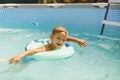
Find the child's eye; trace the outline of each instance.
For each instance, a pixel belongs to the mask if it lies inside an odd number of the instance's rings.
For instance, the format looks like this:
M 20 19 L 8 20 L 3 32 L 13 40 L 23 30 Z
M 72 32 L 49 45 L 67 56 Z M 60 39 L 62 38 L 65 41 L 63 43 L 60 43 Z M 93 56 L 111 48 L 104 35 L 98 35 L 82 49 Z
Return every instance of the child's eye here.
M 60 37 L 57 37 L 57 39 L 60 39 Z
M 64 42 L 65 42 L 65 39 L 61 40 Z

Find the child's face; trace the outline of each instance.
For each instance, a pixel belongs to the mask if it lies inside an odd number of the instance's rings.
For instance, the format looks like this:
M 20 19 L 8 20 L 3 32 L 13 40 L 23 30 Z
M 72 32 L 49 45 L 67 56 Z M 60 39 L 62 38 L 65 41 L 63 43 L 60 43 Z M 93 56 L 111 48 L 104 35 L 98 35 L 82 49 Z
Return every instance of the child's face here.
M 66 36 L 65 32 L 59 32 L 61 33 L 57 33 L 53 35 L 51 35 L 51 43 L 55 46 L 53 47 L 60 48 L 65 44 L 65 43 L 67 39 L 67 34 Z

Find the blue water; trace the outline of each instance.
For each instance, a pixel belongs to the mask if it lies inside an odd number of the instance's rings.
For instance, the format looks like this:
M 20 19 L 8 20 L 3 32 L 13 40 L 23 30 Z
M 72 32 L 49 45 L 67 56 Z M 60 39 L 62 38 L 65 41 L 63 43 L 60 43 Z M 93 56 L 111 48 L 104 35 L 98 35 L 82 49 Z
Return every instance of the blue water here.
M 75 43 L 70 42 L 70 43 L 75 49 L 75 55 L 71 56 L 70 58 L 58 60 L 47 60 L 31 61 L 30 63 L 26 63 L 20 62 L 20 63 L 15 65 L 15 64 L 10 65 L 9 66 L 8 61 L 2 62 L 0 62 L 0 79 L 3 80 L 76 80 L 120 80 L 119 74 L 120 72 L 120 67 L 119 69 L 120 63 L 120 27 L 110 26 L 106 25 L 104 33 L 102 37 L 99 35 L 102 24 L 101 23 L 103 19 L 105 11 L 104 9 L 26 9 L 19 9 L 15 10 L 0 10 L 0 43 L 1 41 L 0 48 L 0 58 L 6 58 L 8 59 L 24 51 L 24 47 L 27 42 L 36 39 L 40 39 L 49 38 L 49 34 L 50 35 L 52 30 L 55 26 L 60 25 L 64 26 L 68 31 L 70 36 L 72 36 L 77 38 L 84 39 L 88 41 L 88 46 L 84 48 L 79 47 L 79 45 Z M 109 20 L 120 21 L 120 10 L 110 10 L 109 16 L 108 18 Z

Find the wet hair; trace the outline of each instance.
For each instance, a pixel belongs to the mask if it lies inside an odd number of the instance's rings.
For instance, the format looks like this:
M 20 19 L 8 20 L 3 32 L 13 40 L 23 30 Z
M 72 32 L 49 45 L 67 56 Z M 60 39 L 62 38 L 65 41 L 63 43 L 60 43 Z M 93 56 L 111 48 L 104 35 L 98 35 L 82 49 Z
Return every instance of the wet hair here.
M 66 35 L 68 35 L 68 31 L 63 27 L 61 26 L 57 26 L 53 29 L 52 34 L 53 35 L 57 33 L 65 32 Z

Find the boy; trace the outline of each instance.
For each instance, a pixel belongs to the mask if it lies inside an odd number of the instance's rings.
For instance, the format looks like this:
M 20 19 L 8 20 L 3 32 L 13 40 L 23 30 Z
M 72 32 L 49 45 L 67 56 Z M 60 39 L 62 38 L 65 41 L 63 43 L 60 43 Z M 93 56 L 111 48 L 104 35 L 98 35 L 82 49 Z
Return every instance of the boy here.
M 77 39 L 72 37 L 68 36 L 68 33 L 66 29 L 60 26 L 56 26 L 58 27 L 55 27 L 51 35 L 50 36 L 51 43 L 50 43 L 45 46 L 38 48 L 29 50 L 22 53 L 16 56 L 11 59 L 10 58 L 9 64 L 11 64 L 15 62 L 17 63 L 24 57 L 32 54 L 36 54 L 38 52 L 42 52 L 46 51 L 55 50 L 57 48 L 61 48 L 65 43 L 67 41 L 77 42 L 80 46 L 86 46 L 87 44 L 88 43 L 84 40 Z

